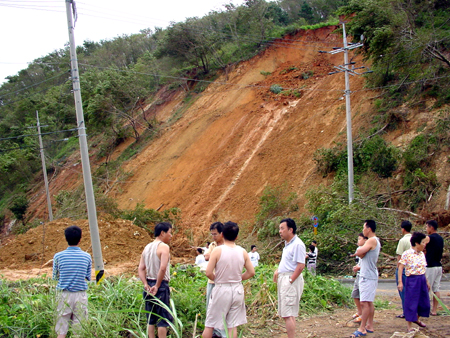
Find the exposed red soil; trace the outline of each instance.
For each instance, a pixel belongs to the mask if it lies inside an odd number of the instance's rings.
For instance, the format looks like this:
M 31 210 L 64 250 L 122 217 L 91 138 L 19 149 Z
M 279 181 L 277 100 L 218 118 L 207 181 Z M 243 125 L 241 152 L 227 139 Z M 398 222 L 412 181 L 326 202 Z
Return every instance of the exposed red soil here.
M 9 279 L 26 279 L 40 275 L 44 273 L 51 274 L 53 257 L 55 253 L 67 249 L 67 244 L 64 235 L 65 228 L 71 225 L 77 225 L 83 230 L 83 237 L 80 243 L 81 249 L 92 254 L 89 225 L 87 220 L 72 221 L 68 219 L 60 219 L 34 228 L 23 234 L 3 239 L 1 244 L 0 267 L 0 274 Z M 153 240 L 148 232 L 127 220 L 115 220 L 107 216 L 100 216 L 98 222 L 99 232 L 105 271 L 105 276 L 117 275 L 123 273 L 132 273 L 136 275 L 140 257 L 145 245 Z M 175 248 L 179 246 L 180 250 L 172 249 L 172 263 L 194 263 L 195 257 L 192 252 L 192 259 L 185 251 L 190 251 L 184 236 L 174 235 L 173 244 Z
M 346 125 L 343 74 L 327 75 L 343 62 L 343 54 L 320 54 L 318 50 L 330 50 L 334 46 L 342 46 L 342 37 L 332 32 L 338 27 L 333 26 L 310 31 L 304 31 L 277 41 L 270 47 L 250 60 L 240 63 L 221 76 L 201 93 L 194 96 L 193 102 L 178 120 L 169 118 L 186 105 L 182 102 L 186 94 L 182 91 L 161 90 L 154 102 L 145 108 L 147 116 L 155 116 L 164 128 L 156 139 L 138 154 L 124 164 L 123 169 L 132 175 L 122 181 L 111 181 L 108 195 L 114 198 L 122 209 L 132 209 L 140 202 L 150 209 L 178 207 L 182 210 L 182 221 L 178 228 L 180 236 L 172 245 L 175 251 L 174 257 L 190 257 L 188 240 L 199 244 L 206 240 L 208 224 L 215 220 L 252 221 L 258 210 L 259 199 L 265 187 L 286 185 L 289 190 L 298 194 L 299 213 L 305 211 L 305 192 L 312 187 L 330 183 L 330 178 L 324 178 L 317 171 L 313 156 L 316 149 L 333 146 L 335 142 L 346 142 Z M 65 246 L 61 228 L 73 221 L 60 220 L 46 224 L 45 254 L 42 254 L 41 226 L 1 247 L 0 267 L 14 269 L 39 267 Z M 137 261 L 143 246 L 151 238 L 142 234 L 138 241 L 132 233 L 142 230 L 129 222 L 103 220 L 99 217 L 100 233 L 107 266 L 126 261 L 132 264 Z M 372 102 L 380 93 L 365 89 L 363 76 L 351 77 L 353 134 L 356 138 L 363 128 L 370 128 Z M 81 165 L 76 153 L 50 177 L 51 196 L 55 196 L 62 190 L 70 190 L 82 184 Z M 401 148 L 431 116 L 432 112 L 410 110 L 401 127 L 386 137 Z M 443 209 L 446 188 L 449 182 L 450 164 L 445 156 L 436 160 L 436 174 L 443 188 L 435 192 L 429 204 L 431 210 Z M 46 200 L 43 185 L 31 197 L 31 212 L 34 217 L 46 218 Z M 117 148 L 111 158 L 116 158 L 133 140 L 128 140 Z M 280 85 L 286 91 L 277 95 L 269 90 L 274 83 Z M 94 171 L 102 162 L 92 155 L 91 162 Z M 363 64 L 361 57 L 350 53 L 357 66 Z M 37 253 L 36 261 L 26 260 L 23 255 Z M 390 182 L 394 187 L 397 183 L 394 177 Z M 95 144 L 91 144 L 91 153 L 95 152 Z M 87 221 L 79 221 L 83 225 L 87 228 Z M 89 247 L 87 239 L 82 246 Z

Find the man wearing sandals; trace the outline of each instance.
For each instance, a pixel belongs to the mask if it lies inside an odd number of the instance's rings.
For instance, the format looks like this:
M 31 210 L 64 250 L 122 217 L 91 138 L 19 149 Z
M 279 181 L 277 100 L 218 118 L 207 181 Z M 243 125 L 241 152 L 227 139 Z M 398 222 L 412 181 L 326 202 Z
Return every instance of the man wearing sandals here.
M 359 283 L 361 311 L 361 320 L 359 329 L 354 332 L 351 337 L 361 337 L 373 332 L 374 304 L 373 304 L 378 283 L 378 277 L 377 262 L 381 247 L 379 240 L 376 236 L 376 223 L 372 220 L 366 220 L 363 227 L 363 235 L 368 238 L 365 244 L 356 250 L 356 255 L 361 258 L 360 279 Z
M 441 261 L 443 253 L 444 243 L 443 238 L 437 234 L 438 223 L 434 220 L 427 220 L 426 223 L 426 229 L 429 239 L 429 243 L 427 244 L 426 251 L 425 255 L 427 264 L 426 273 L 426 277 L 431 287 L 431 291 L 436 295 L 436 297 L 440 298 L 440 283 L 442 275 L 442 266 Z M 437 315 L 438 300 L 436 298 L 432 297 L 433 298 L 431 314 L 433 316 Z

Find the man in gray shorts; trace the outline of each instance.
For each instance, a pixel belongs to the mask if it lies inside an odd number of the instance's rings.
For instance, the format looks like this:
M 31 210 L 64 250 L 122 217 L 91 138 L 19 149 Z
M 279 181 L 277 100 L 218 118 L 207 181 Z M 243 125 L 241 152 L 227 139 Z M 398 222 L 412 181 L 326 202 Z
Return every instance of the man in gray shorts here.
M 436 296 L 436 297 L 440 298 L 440 283 L 442 275 L 442 266 L 441 261 L 443 253 L 444 243 L 443 238 L 437 234 L 438 223 L 434 220 L 428 220 L 426 223 L 426 230 L 429 238 L 429 242 L 426 247 L 426 253 L 425 253 L 427 264 L 426 273 L 426 277 L 430 285 L 432 291 Z M 430 314 L 433 316 L 437 315 L 438 302 L 436 298 L 430 297 L 432 300 L 433 306 Z
M 377 262 L 381 247 L 379 240 L 376 236 L 376 223 L 372 220 L 366 220 L 364 224 L 363 231 L 364 236 L 368 238 L 365 244 L 357 249 L 356 255 L 361 258 L 360 279 L 359 284 L 361 311 L 362 309 L 360 328 L 353 333 L 352 337 L 360 337 L 373 332 L 374 304 L 373 305 L 378 282 L 378 277 Z
M 295 317 L 298 317 L 299 309 L 299 304 L 304 286 L 304 281 L 301 273 L 305 267 L 306 251 L 305 245 L 302 241 L 296 234 L 296 224 L 294 220 L 288 218 L 281 221 L 279 227 L 280 237 L 285 240 L 285 245 L 278 269 L 274 272 L 273 281 L 277 283 L 278 295 L 278 313 L 285 321 L 288 338 L 295 338 Z

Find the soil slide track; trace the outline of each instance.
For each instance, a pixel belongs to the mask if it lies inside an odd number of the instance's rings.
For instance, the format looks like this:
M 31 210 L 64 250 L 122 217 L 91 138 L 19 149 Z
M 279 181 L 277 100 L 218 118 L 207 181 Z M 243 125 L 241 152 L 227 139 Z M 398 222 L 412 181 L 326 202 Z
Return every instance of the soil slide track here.
M 180 207 L 183 213 L 183 222 L 192 226 L 204 226 L 217 219 L 251 220 L 257 211 L 259 198 L 266 184 L 274 186 L 286 183 L 300 196 L 300 208 L 304 203 L 303 196 L 308 187 L 324 181 L 322 177 L 316 173 L 312 155 L 317 148 L 330 146 L 334 141 L 345 140 L 345 105 L 342 99 L 344 82 L 343 75 L 328 76 L 334 65 L 342 63 L 342 56 L 320 55 L 317 50 L 329 48 L 333 42 L 339 45 L 339 36 L 332 33 L 336 27 L 328 27 L 285 38 L 285 42 L 296 42 L 285 47 L 272 47 L 248 61 L 240 63 L 227 76 L 223 75 L 207 88 L 177 122 L 138 156 L 127 163 L 124 169 L 134 174 L 113 193 L 121 208 L 131 209 L 140 201 L 148 207 L 157 208 L 162 204 L 166 207 Z M 366 97 L 367 93 L 357 93 L 352 97 L 355 117 L 372 103 Z M 277 84 L 286 89 L 284 93 L 276 95 L 269 90 L 271 84 Z M 352 78 L 352 88 L 362 88 L 363 78 Z M 158 116 L 169 116 L 163 109 Z M 260 72 L 271 72 L 266 77 Z

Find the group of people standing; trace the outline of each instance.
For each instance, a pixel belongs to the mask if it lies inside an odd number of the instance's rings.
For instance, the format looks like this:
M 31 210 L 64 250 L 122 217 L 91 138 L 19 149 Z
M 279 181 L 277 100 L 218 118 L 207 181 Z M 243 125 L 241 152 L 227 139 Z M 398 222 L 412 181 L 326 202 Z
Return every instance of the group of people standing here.
M 406 318 L 408 331 L 412 331 L 412 322 L 421 327 L 427 327 L 420 319 L 420 317 L 437 316 L 438 300 L 440 297 L 440 284 L 443 272 L 441 262 L 444 246 L 443 238 L 437 234 L 438 223 L 434 220 L 429 220 L 425 222 L 426 235 L 420 232 L 415 232 L 411 235 L 412 224 L 408 221 L 403 221 L 401 225 L 401 230 L 403 235 L 398 244 L 396 252 L 397 253 L 398 267 L 396 273 L 396 278 L 398 289 L 402 302 L 403 313 L 397 316 L 399 318 Z M 429 290 L 434 294 L 432 300 L 432 308 L 430 304 Z
M 249 253 L 235 243 L 239 233 L 239 226 L 232 221 L 224 223 L 216 222 L 210 225 L 210 233 L 214 240 L 208 247 L 202 258 L 207 261 L 206 272 L 208 279 L 206 290 L 206 319 L 202 338 L 225 337 L 227 329 L 229 337 L 237 338 L 237 327 L 246 323 L 245 297 L 242 282 L 254 276 L 259 257 L 254 245 Z M 412 322 L 425 327 L 420 318 L 436 314 L 438 302 L 434 298 L 431 313 L 428 292 L 429 288 L 440 298 L 439 288 L 442 271 L 441 261 L 443 248 L 443 238 L 436 233 L 437 225 L 436 221 L 426 221 L 427 236 L 418 232 L 411 234 L 411 223 L 403 221 L 401 228 L 404 235 L 397 247 L 398 263 L 398 288 L 402 301 L 403 314 L 398 316 L 406 319 L 410 331 Z M 76 332 L 80 319 L 87 317 L 87 282 L 91 277 L 92 261 L 90 255 L 82 251 L 78 246 L 81 239 L 81 229 L 76 226 L 69 226 L 65 231 L 65 236 L 69 246 L 66 250 L 55 254 L 53 264 L 53 278 L 57 280 L 58 300 L 56 331 L 59 338 L 65 338 L 71 322 Z M 148 334 L 149 338 L 155 337 L 155 330 L 160 338 L 166 337 L 168 328 L 173 319 L 169 310 L 170 292 L 170 254 L 169 245 L 172 238 L 172 225 L 166 221 L 155 225 L 155 239 L 144 248 L 139 262 L 138 275 L 144 286 L 143 295 L 147 314 Z M 278 315 L 284 319 L 288 338 L 295 338 L 295 319 L 299 313 L 299 305 L 304 286 L 302 273 L 305 267 L 307 256 L 309 259 L 308 268 L 315 270 L 317 251 L 316 245 L 310 245 L 308 255 L 304 243 L 296 234 L 297 227 L 294 220 L 287 218 L 279 223 L 279 233 L 285 244 L 279 265 L 273 275 L 273 282 L 277 284 L 278 306 Z M 352 295 L 358 308 L 360 326 L 351 337 L 362 337 L 374 331 L 374 302 L 378 281 L 377 262 L 381 247 L 380 241 L 376 236 L 376 223 L 372 220 L 365 220 L 363 231 L 358 237 L 358 248 L 353 256 L 359 257 L 359 262 L 353 269 L 357 274 Z
M 421 327 L 426 327 L 419 317 L 437 316 L 438 300 L 434 297 L 432 301 L 434 307 L 430 308 L 429 290 L 433 292 L 436 297 L 440 297 L 439 291 L 442 274 L 442 266 L 441 262 L 444 245 L 443 238 L 437 234 L 438 225 L 436 221 L 430 220 L 425 223 L 427 235 L 420 232 L 411 233 L 412 225 L 409 221 L 403 221 L 400 226 L 403 236 L 396 247 L 397 259 L 396 280 L 402 304 L 403 313 L 396 317 L 406 319 L 408 332 L 413 331 L 412 322 Z M 355 322 L 360 322 L 360 326 L 350 337 L 361 337 L 373 332 L 374 307 L 373 303 L 378 282 L 378 271 L 376 265 L 381 247 L 379 239 L 375 236 L 376 224 L 373 220 L 367 220 L 364 225 L 363 232 L 358 235 L 358 248 L 352 256 L 356 256 L 357 264 L 352 268 L 356 275 L 352 293 L 358 312 L 353 316 Z

